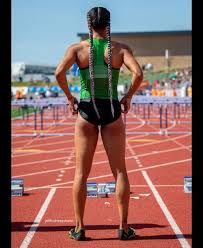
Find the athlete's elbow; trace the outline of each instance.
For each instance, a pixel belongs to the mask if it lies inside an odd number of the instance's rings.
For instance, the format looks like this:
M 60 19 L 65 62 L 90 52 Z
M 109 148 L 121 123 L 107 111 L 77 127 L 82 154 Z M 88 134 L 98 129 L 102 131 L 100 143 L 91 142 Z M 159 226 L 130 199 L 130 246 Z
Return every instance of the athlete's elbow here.
M 142 80 L 143 82 L 143 74 L 142 70 L 136 70 L 138 71 L 134 72 L 134 76 L 136 77 L 137 81 L 141 82 Z
M 55 76 L 57 80 L 60 80 L 61 77 L 65 77 L 63 76 L 66 75 L 66 71 L 63 69 L 59 67 L 55 70 Z

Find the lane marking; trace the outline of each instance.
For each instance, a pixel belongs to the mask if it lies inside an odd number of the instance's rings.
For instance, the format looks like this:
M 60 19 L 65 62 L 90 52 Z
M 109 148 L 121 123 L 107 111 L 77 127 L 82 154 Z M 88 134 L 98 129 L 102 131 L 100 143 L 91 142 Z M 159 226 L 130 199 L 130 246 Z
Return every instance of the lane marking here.
M 150 153 L 147 153 L 134 156 L 126 157 L 127 158 L 135 158 L 137 160 L 138 158 L 136 157 L 142 157 L 150 155 L 156 155 L 158 153 L 162 153 L 166 152 L 175 151 L 183 149 L 184 149 L 186 148 L 179 147 L 178 148 L 174 148 L 160 151 L 158 152 L 154 152 L 154 151 Z M 59 160 L 67 158 L 70 158 L 68 157 L 62 157 L 58 158 L 55 158 L 46 160 L 42 160 L 31 162 L 21 163 L 13 165 L 12 167 L 18 167 L 26 165 L 41 163 L 46 162 Z M 104 151 L 97 151 L 99 152 L 95 152 L 98 153 L 104 153 Z M 63 163 L 66 164 L 66 161 Z M 70 163 L 69 161 L 68 165 Z M 188 147 L 190 147 L 189 145 Z M 127 149 L 129 149 L 128 147 Z M 133 146 L 132 147 L 133 149 Z
M 67 143 L 71 142 L 74 142 L 74 139 L 64 140 L 66 141 L 61 141 L 61 139 L 60 137 L 60 141 L 50 143 L 46 143 L 47 146 L 48 145 L 59 144 L 69 142 Z M 38 141 L 40 142 L 41 140 L 40 141 L 39 137 L 37 137 L 36 140 L 31 139 L 33 140 L 29 140 L 28 144 L 26 144 L 22 147 L 27 146 L 29 146 L 29 144 L 33 143 L 32 142 L 37 140 Z M 43 140 L 48 139 L 55 138 L 55 139 L 59 137 L 56 136 L 52 137 L 52 136 L 50 137 L 43 137 Z M 31 145 L 31 147 L 38 147 L 46 145 L 43 142 L 43 144 L 33 145 Z M 132 131 L 138 128 L 139 127 L 132 127 L 134 128 L 130 128 L 129 131 Z M 141 134 L 137 136 L 142 137 L 146 136 L 146 134 L 145 134 Z M 56 127 L 54 126 L 49 128 L 48 127 L 48 131 Z M 102 141 L 97 144 L 98 145 L 102 145 L 103 143 Z M 57 131 L 67 130 L 67 128 L 65 129 L 59 130 Z M 12 144 L 16 144 L 18 142 L 12 142 Z M 65 120 L 66 119 L 62 120 L 59 122 L 64 122 Z M 20 142 L 27 142 L 23 140 L 24 141 L 17 141 Z M 73 127 L 69 127 L 68 129 L 71 128 Z
M 183 138 L 191 135 L 189 134 L 183 134 L 185 135 L 181 135 L 177 137 L 171 138 L 167 138 L 163 137 L 166 139 L 163 140 L 162 138 L 160 141 L 147 143 L 145 144 L 136 145 L 132 146 L 132 148 L 139 147 L 147 146 L 152 145 L 154 145 L 162 143 L 171 141 Z
M 28 232 L 22 243 L 21 242 L 20 248 L 27 248 L 29 245 L 39 225 L 49 205 L 56 191 L 56 188 L 51 188 L 46 199 L 41 208 L 33 223 Z
M 146 171 L 144 170 L 143 169 L 142 173 L 144 177 L 152 192 L 153 193 L 156 200 L 163 212 L 170 225 L 174 232 L 177 237 L 178 240 L 183 248 L 191 248 L 190 244 L 188 242 L 185 238 L 183 234 L 178 226 L 175 221 L 167 207 L 156 189 L 148 175 Z
M 180 229 L 176 223 L 173 217 L 169 211 L 167 207 L 156 189 L 146 171 L 145 171 L 142 167 L 141 172 L 144 178 L 151 190 L 155 198 L 164 214 L 169 223 L 173 230 L 176 236 L 182 247 L 183 248 L 191 248 L 191 247 L 185 238 Z M 127 145 L 130 149 L 131 154 L 135 156 L 136 155 L 134 150 L 133 150 L 127 140 L 126 143 Z
M 156 151 L 154 151 L 147 153 L 137 155 L 138 157 L 142 157 L 150 155 L 156 155 L 161 153 L 165 153 L 169 152 L 176 151 L 184 149 L 186 149 L 186 146 L 185 147 L 181 147 L 168 149 L 164 150 Z M 190 144 L 187 148 L 189 148 L 191 146 Z
M 138 196 L 134 196 L 129 198 L 136 199 L 140 199 L 140 197 Z
M 76 166 L 73 166 L 69 167 L 65 167 L 57 169 L 43 171 L 26 174 L 20 175 L 15 175 L 15 177 L 23 177 L 35 175 L 47 173 L 58 171 L 62 170 L 60 169 L 67 170 L 74 169 L 75 167 Z M 174 161 L 162 164 L 156 165 L 145 167 L 144 168 L 144 169 L 148 169 L 160 167 L 168 165 L 180 163 L 190 161 L 193 159 L 191 158 L 184 160 Z M 93 164 L 101 165 L 99 164 L 109 163 L 109 161 L 107 160 L 105 161 L 96 162 Z M 137 171 L 139 171 L 142 169 L 134 169 L 132 170 L 128 170 L 129 174 L 131 172 Z M 124 158 L 127 160 L 128 159 L 133 159 L 134 156 L 132 156 Z M 142 166 L 142 164 L 139 164 L 139 166 Z M 112 175 L 110 174 L 109 174 L 107 175 Z
M 189 159 L 177 161 L 172 162 L 158 165 L 153 166 L 145 167 L 138 169 L 129 170 L 126 172 L 131 173 L 138 171 L 142 171 L 143 169 L 147 170 L 145 169 L 151 169 L 164 166 L 176 164 L 185 162 L 193 160 L 191 158 Z M 43 188 L 59 186 L 59 185 L 61 186 L 62 185 L 69 184 L 73 183 L 73 181 L 69 181 L 67 182 L 55 184 L 52 184 L 38 187 L 38 188 L 42 188 L 43 190 Z M 97 179 L 108 177 L 113 177 L 113 175 L 111 174 L 107 174 L 105 175 L 94 177 L 92 177 L 87 179 L 88 181 L 92 180 Z
M 30 144 L 37 140 L 39 140 L 39 137 L 34 138 L 36 139 L 32 139 L 30 140 L 25 144 L 21 147 L 19 148 L 29 147 Z M 62 121 L 58 121 L 61 123 L 65 121 L 65 119 L 60 120 Z M 52 130 L 53 128 L 54 127 L 50 127 L 49 129 L 48 127 L 48 130 Z
M 67 169 L 67 167 L 56 169 L 43 171 L 26 174 L 13 176 L 16 177 L 18 178 L 19 177 L 24 177 L 36 175 L 49 173 L 58 171 L 62 169 L 65 169 L 63 170 L 65 173 L 65 170 L 73 169 L 76 167 L 75 166 L 69 167 Z
M 141 193 L 137 195 L 144 196 L 149 196 L 151 194 L 149 193 Z
M 37 187 L 27 187 L 26 186 L 25 191 L 29 191 L 41 189 L 48 189 L 52 188 L 63 189 L 72 189 L 72 186 L 57 186 L 53 187 L 43 187 L 45 188 Z M 165 188 L 169 187 L 167 188 L 173 187 L 173 188 L 177 187 L 178 188 L 182 187 L 183 189 L 184 185 L 153 185 L 156 187 L 167 187 Z M 129 186 L 133 188 L 140 187 L 147 187 L 147 188 L 150 186 L 146 185 L 131 185 Z
M 21 155 L 12 154 L 14 155 L 13 158 L 17 158 L 25 156 L 30 156 L 42 153 L 54 153 L 52 152 L 56 153 L 60 153 L 63 152 L 68 153 L 69 151 L 70 150 L 66 148 L 63 148 L 59 149 L 48 150 L 32 149 L 25 149 L 27 150 L 31 151 L 29 152 L 33 151 L 33 153 L 27 154 L 19 154 Z M 13 151 L 16 152 L 16 150 Z M 18 152 L 18 149 L 17 150 Z
M 26 152 L 30 153 L 29 152 L 34 154 L 39 153 L 45 152 L 45 150 L 35 149 L 15 149 L 13 153 L 13 155 L 16 155 L 14 154 L 23 152 L 28 153 Z M 24 156 L 30 155 L 31 154 L 23 154 L 25 155 L 21 155 Z M 17 156 L 13 156 L 13 157 L 17 157 Z
M 40 160 L 31 162 L 21 163 L 15 164 L 11 167 L 17 167 L 27 165 L 33 164 L 46 162 L 58 160 L 63 159 L 69 158 L 69 156 L 65 156 L 67 157 L 53 158 L 54 159 Z M 173 151 L 184 149 L 187 147 L 177 147 L 179 148 L 175 148 L 159 151 L 159 153 L 161 153 Z M 150 152 L 152 153 L 147 153 L 133 156 L 133 158 L 143 157 L 144 156 L 156 154 L 155 152 Z M 101 153 L 105 153 L 105 151 L 97 151 L 95 152 L 96 154 Z M 138 146 L 136 146 L 131 146 L 131 148 L 134 148 Z M 70 151 L 67 152 L 71 153 Z M 127 149 L 129 149 L 128 146 Z M 188 146 L 189 147 L 192 145 Z M 52 150 L 51 152 L 53 152 Z
M 155 142 L 153 143 L 159 142 L 159 140 L 151 139 L 128 139 L 128 141 L 133 142 Z
M 66 159 L 69 157 L 67 156 L 63 157 L 57 158 L 42 160 L 37 161 L 22 163 L 16 164 L 11 167 L 18 167 L 26 165 L 35 164 L 40 163 L 38 164 L 46 162 L 55 161 L 59 160 Z
M 187 147 L 189 146 L 186 146 L 179 142 L 175 140 L 172 141 L 177 144 L 183 148 L 186 149 L 191 152 L 191 150 Z M 191 145 L 190 144 L 190 146 L 191 146 Z

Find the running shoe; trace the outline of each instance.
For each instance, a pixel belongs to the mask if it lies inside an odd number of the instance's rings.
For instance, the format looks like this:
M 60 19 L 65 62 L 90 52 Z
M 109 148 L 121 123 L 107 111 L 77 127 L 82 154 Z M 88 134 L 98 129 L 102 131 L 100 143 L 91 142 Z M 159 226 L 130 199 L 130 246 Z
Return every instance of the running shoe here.
M 75 228 L 74 228 L 70 230 L 68 234 L 69 234 L 69 238 L 74 239 L 78 241 L 83 240 L 85 240 L 85 230 L 86 229 L 82 228 L 78 231 L 76 232 Z
M 126 240 L 133 239 L 137 236 L 136 235 L 135 229 L 134 229 L 130 227 L 129 226 L 128 232 L 125 232 L 124 229 L 119 229 L 118 232 L 118 236 L 119 240 Z

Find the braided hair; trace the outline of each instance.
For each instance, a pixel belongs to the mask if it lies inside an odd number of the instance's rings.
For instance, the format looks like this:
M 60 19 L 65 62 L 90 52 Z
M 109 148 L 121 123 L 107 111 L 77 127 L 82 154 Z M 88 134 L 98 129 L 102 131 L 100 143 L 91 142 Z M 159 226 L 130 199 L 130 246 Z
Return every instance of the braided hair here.
M 96 108 L 94 89 L 94 68 L 93 51 L 94 53 L 93 46 L 93 32 L 92 28 L 97 29 L 102 29 L 106 28 L 107 32 L 108 55 L 108 82 L 109 94 L 111 106 L 111 111 L 113 118 L 114 116 L 114 110 L 112 98 L 112 53 L 111 44 L 110 23 L 110 13 L 106 8 L 100 7 L 95 7 L 90 10 L 87 14 L 87 18 L 89 33 L 90 44 L 89 53 L 89 70 L 90 76 L 91 96 L 94 108 L 98 118 L 100 119 L 100 116 L 97 107 Z

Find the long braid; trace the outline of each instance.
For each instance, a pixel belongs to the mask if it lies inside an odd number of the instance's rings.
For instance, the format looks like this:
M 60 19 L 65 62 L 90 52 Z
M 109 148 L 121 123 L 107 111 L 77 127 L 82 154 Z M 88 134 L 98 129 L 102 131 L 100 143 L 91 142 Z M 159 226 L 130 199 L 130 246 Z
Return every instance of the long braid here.
M 93 49 L 93 33 L 91 25 L 91 19 L 89 14 L 87 14 L 87 18 L 89 31 L 90 44 L 89 55 L 89 67 L 90 79 L 91 95 L 92 100 L 94 108 L 98 118 L 100 119 L 100 116 L 98 110 L 96 106 L 95 99 L 94 82 L 94 69 L 93 54 L 94 50 Z
M 107 27 L 107 35 L 108 51 L 108 83 L 110 99 L 111 107 L 111 111 L 113 118 L 114 116 L 114 110 L 112 98 L 112 54 L 111 41 L 110 26 L 110 22 L 109 25 Z

